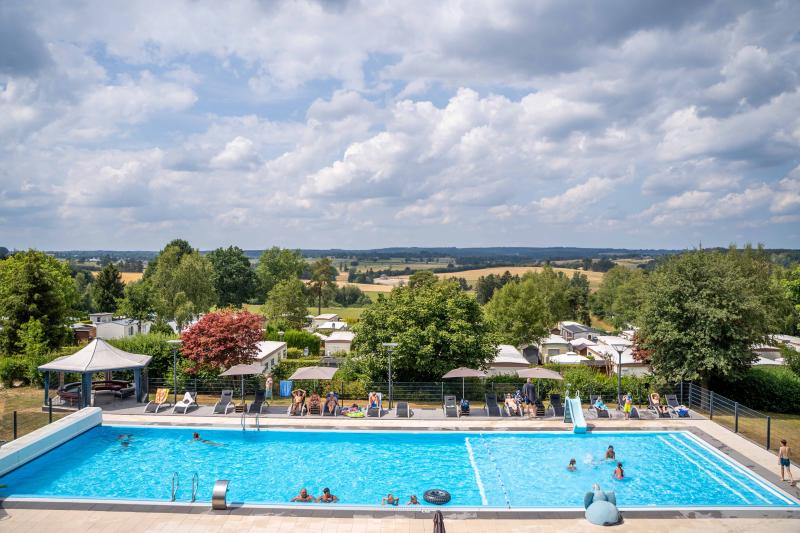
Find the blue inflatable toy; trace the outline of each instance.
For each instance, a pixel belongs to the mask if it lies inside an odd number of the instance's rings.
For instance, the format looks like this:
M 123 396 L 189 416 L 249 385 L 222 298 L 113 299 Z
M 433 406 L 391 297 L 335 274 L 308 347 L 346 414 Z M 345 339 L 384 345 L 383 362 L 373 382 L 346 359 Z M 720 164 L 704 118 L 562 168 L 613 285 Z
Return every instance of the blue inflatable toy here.
M 604 493 L 598 484 L 594 484 L 591 492 L 587 492 L 584 497 L 585 513 L 585 518 L 592 524 L 605 526 L 618 524 L 621 520 L 621 515 L 616 506 L 616 499 L 614 491 Z

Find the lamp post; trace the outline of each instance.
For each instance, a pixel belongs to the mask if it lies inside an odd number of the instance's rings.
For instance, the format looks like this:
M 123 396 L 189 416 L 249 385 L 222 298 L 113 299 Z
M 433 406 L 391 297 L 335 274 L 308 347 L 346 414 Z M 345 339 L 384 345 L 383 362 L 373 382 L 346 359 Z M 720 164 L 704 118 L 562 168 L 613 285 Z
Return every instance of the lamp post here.
M 382 343 L 383 348 L 387 351 L 388 357 L 388 369 L 389 391 L 389 409 L 393 408 L 392 407 L 392 401 L 393 397 L 392 390 L 392 371 L 391 360 L 393 349 L 397 347 L 398 343 Z
M 177 339 L 166 341 L 172 346 L 173 366 L 173 405 L 176 405 L 177 401 L 177 354 L 181 344 L 183 340 Z
M 617 399 L 618 403 L 620 401 L 621 393 L 621 362 L 622 352 L 629 346 L 626 344 L 615 344 L 611 346 L 617 351 L 618 356 L 617 375 L 618 373 Z

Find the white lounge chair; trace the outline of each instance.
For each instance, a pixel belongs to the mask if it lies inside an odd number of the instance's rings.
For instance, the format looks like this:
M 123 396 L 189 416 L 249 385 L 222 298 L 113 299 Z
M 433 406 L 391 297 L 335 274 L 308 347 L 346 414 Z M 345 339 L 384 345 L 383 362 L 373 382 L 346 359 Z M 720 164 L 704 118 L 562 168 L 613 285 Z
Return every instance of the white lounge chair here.
M 184 396 L 182 400 L 176 403 L 172 410 L 173 414 L 177 413 L 186 414 L 191 406 L 198 407 L 198 405 L 196 402 L 197 392 L 192 393 L 187 391 Z

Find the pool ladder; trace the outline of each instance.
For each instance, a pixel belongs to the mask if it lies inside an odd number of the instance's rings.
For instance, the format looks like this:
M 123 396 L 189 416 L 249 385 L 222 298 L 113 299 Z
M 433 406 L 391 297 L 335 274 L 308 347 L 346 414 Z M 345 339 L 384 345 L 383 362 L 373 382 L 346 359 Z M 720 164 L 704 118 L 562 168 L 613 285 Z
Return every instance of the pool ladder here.
M 171 483 L 171 500 L 172 502 L 176 501 L 176 497 L 179 486 L 179 476 L 177 472 L 173 472 Z M 193 504 L 196 500 L 197 492 L 199 488 L 199 474 L 195 471 L 192 477 L 191 500 Z
M 247 426 L 246 417 L 246 411 L 244 411 L 240 420 L 240 424 L 242 429 L 242 431 L 246 431 Z M 260 432 L 260 412 L 256 412 L 255 422 L 256 430 Z

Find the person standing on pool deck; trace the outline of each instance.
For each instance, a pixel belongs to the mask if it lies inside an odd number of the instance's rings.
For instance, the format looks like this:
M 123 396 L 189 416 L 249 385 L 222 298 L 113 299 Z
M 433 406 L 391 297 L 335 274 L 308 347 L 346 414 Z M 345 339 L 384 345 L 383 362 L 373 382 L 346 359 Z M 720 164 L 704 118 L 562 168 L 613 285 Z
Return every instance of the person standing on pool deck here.
M 790 457 L 791 451 L 786 439 L 782 439 L 778 454 L 781 471 L 781 480 L 786 482 L 785 473 L 788 474 L 790 484 L 795 487 L 796 483 L 793 479 L 793 476 L 790 469 L 791 467 L 791 462 Z
M 529 414 L 529 415 L 533 412 L 535 415 L 535 403 L 537 398 L 534 386 L 531 381 L 531 378 L 527 378 L 526 382 L 522 388 L 522 394 L 524 401 L 525 407 Z
M 624 417 L 626 420 L 630 418 L 631 414 L 632 406 L 632 396 L 629 391 L 624 398 L 624 405 L 623 409 Z

